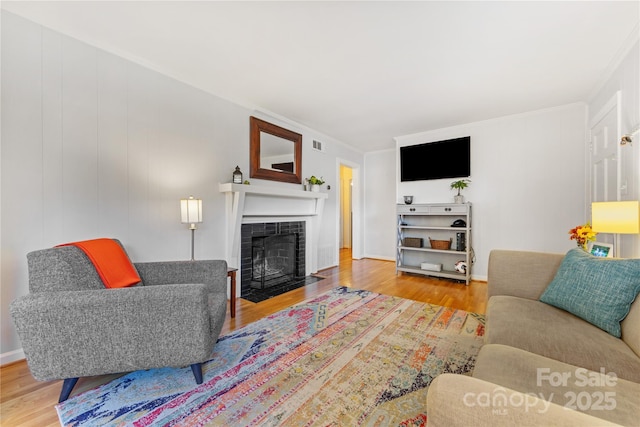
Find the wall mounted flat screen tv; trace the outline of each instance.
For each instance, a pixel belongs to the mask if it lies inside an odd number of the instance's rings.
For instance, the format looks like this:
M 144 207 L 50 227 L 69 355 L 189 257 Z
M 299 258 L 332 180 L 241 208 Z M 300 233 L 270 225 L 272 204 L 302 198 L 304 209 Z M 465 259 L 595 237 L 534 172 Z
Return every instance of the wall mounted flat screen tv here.
M 415 145 L 400 147 L 401 181 L 414 181 L 466 177 L 470 177 L 470 136 L 458 138 Z

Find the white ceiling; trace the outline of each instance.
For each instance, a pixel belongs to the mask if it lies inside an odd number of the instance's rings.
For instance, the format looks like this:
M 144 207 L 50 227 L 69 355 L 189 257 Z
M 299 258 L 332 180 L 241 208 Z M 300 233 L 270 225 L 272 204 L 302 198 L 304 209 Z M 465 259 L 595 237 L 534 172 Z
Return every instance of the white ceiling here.
M 144 1 L 2 2 L 2 8 L 176 78 L 204 90 L 247 107 L 266 110 L 303 124 L 365 152 L 393 147 L 393 137 L 512 114 L 587 100 L 624 47 L 639 36 L 640 1 L 618 1 L 463 2 L 443 1 L 270 2 L 218 1 L 172 2 Z

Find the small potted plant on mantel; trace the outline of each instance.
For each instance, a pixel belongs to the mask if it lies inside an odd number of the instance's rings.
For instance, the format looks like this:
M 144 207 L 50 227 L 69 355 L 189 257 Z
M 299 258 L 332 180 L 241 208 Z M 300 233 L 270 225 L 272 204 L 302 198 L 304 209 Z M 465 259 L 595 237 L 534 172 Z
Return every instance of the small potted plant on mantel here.
M 320 186 L 325 183 L 325 182 L 322 177 L 318 178 L 314 176 L 311 176 L 308 180 L 309 185 L 312 192 L 319 192 L 320 190 Z
M 454 196 L 454 202 L 456 203 L 460 203 L 460 204 L 464 203 L 464 197 L 465 196 L 461 195 L 461 190 L 465 189 L 468 186 L 471 181 L 467 179 L 461 179 L 463 180 L 459 180 L 452 182 L 449 187 L 453 190 L 457 190 L 457 195 Z

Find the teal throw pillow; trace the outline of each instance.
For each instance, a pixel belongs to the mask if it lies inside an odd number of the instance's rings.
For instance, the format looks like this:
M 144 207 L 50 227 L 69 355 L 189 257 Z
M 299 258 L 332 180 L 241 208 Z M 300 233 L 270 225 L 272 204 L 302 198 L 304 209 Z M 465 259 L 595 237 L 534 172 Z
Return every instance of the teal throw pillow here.
M 634 300 L 640 291 L 640 259 L 620 259 L 595 257 L 577 248 L 569 251 L 565 256 L 554 278 L 540 298 L 541 301 L 567 311 L 589 322 L 616 337 L 621 337 L 621 330 L 620 323 L 627 315 Z

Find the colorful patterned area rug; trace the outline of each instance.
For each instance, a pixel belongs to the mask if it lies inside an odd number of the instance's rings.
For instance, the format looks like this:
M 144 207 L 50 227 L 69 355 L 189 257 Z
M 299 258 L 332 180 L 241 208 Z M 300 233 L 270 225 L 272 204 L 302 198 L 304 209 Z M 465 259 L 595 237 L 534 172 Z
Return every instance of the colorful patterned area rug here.
M 214 349 L 212 359 L 203 366 L 204 381 L 200 386 L 195 384 L 190 368 L 168 368 L 134 372 L 76 396 L 56 406 L 61 423 L 65 426 L 245 426 L 310 425 L 333 426 L 417 426 L 426 424 L 426 391 L 433 378 L 443 372 L 466 374 L 471 373 L 484 336 L 484 316 L 477 314 L 349 288 L 339 287 L 319 296 L 269 316 L 220 338 Z

